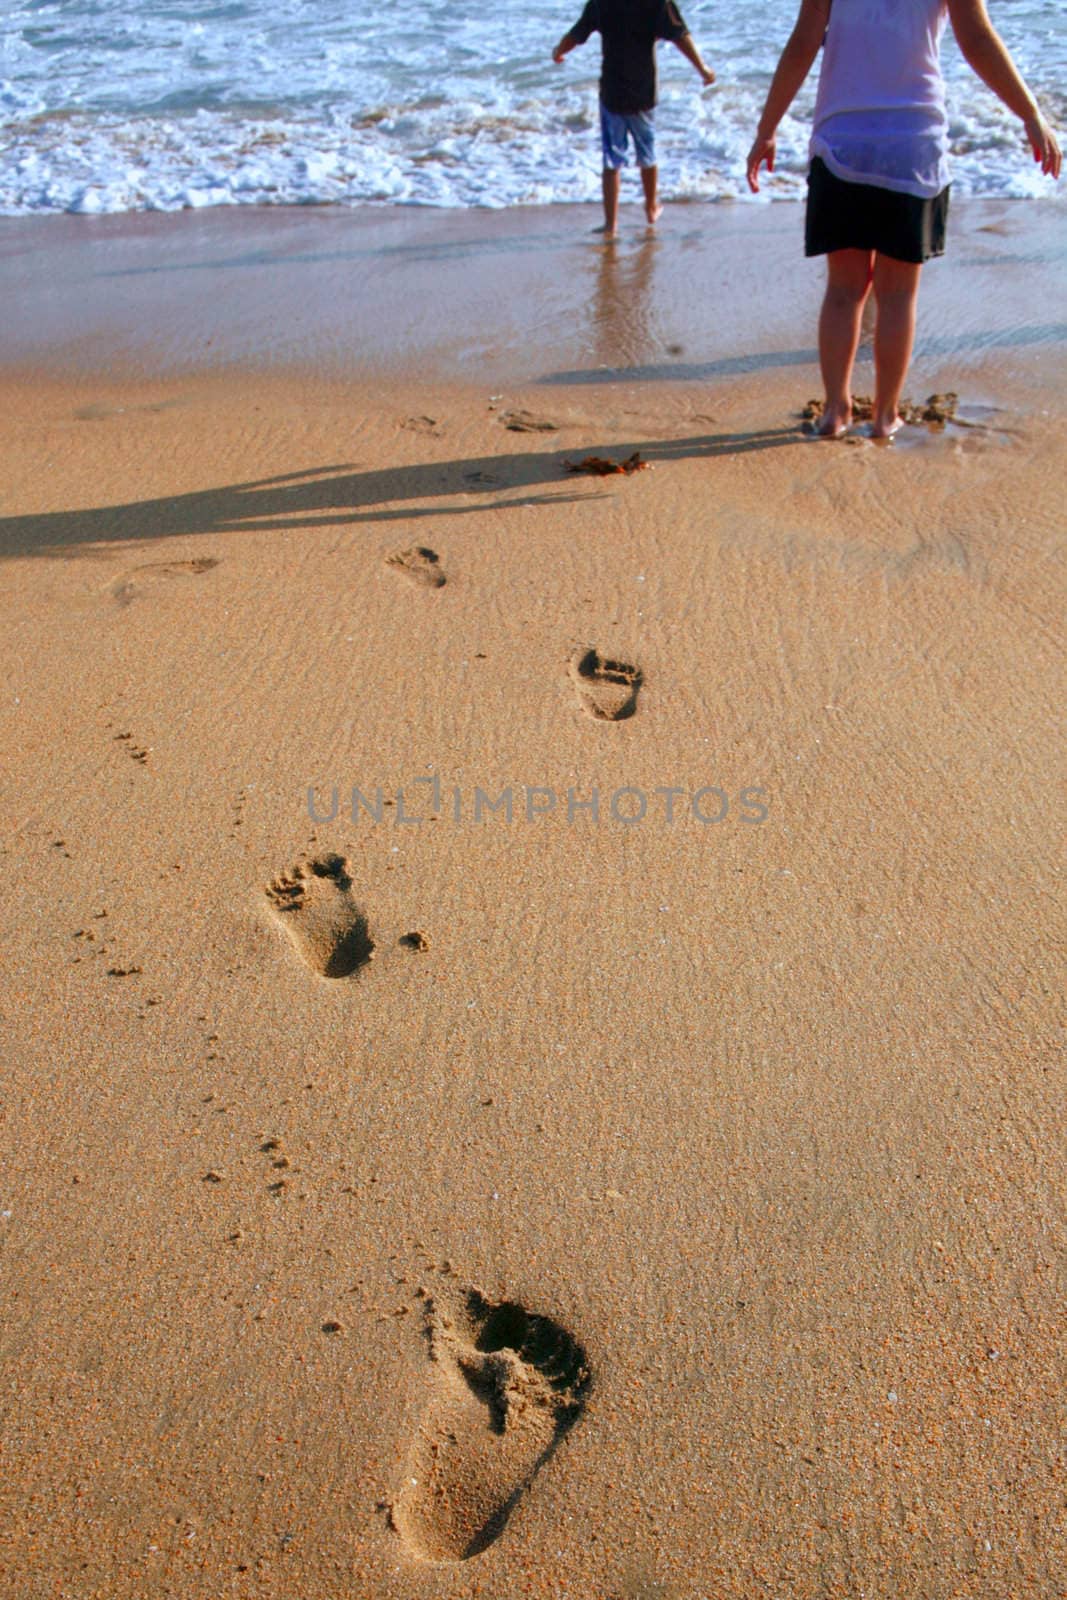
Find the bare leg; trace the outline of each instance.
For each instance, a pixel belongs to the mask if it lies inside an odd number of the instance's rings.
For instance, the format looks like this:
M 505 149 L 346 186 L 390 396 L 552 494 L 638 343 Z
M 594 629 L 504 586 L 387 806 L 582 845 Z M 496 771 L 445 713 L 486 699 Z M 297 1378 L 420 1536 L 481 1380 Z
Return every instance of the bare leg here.
M 658 186 L 658 170 L 656 166 L 641 168 L 641 179 L 643 188 L 646 214 L 647 221 L 650 227 L 655 225 L 662 213 L 662 207 L 658 202 L 657 190 Z
M 874 293 L 877 309 L 874 343 L 876 386 L 871 436 L 877 438 L 890 437 L 901 425 L 899 406 L 902 388 L 910 360 L 914 339 L 917 298 L 921 268 L 919 264 L 907 263 L 879 254 L 875 260 L 873 278 Z
M 829 252 L 827 284 L 819 322 L 819 344 L 820 362 L 825 389 L 825 406 L 817 432 L 824 437 L 839 437 L 850 426 L 852 413 L 851 394 L 852 369 L 859 342 L 862 311 L 871 287 L 874 253 L 853 249 Z
M 607 238 L 613 238 L 616 234 L 621 183 L 621 173 L 618 169 L 604 168 L 603 173 L 603 198 L 605 221 L 601 231 Z

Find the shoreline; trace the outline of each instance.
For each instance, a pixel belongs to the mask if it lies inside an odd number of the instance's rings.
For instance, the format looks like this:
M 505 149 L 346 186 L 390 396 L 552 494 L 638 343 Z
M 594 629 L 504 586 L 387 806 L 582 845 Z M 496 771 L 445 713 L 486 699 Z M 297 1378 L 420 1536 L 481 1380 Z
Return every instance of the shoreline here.
M 577 384 L 607 381 L 700 382 L 812 364 L 823 264 L 802 259 L 800 204 L 717 203 L 670 206 L 655 236 L 647 236 L 634 206 L 623 208 L 622 237 L 606 246 L 586 228 L 599 214 L 590 206 L 550 206 L 470 213 L 412 209 L 255 208 L 100 218 L 0 219 L 0 295 L 19 310 L 0 331 L 0 369 L 71 375 L 176 376 L 219 370 L 301 371 L 338 378 L 421 378 L 477 384 Z M 1008 372 L 1055 383 L 1067 325 L 1052 313 L 1033 315 L 1033 275 L 1041 273 L 1041 308 L 1056 306 L 1067 289 L 1067 256 L 1058 201 L 965 201 L 954 207 L 947 256 L 925 270 L 913 373 L 937 389 L 951 363 L 963 369 L 993 358 Z

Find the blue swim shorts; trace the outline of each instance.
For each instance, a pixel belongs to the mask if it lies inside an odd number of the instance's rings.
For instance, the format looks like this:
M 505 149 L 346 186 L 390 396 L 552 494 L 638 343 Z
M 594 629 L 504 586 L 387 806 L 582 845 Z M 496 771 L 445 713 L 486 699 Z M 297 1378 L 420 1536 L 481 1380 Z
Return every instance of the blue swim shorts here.
M 622 168 L 627 162 L 627 139 L 632 139 L 637 166 L 642 169 L 656 166 L 655 137 L 653 114 L 651 110 L 630 114 L 622 114 L 610 111 L 601 103 L 600 107 L 601 133 L 604 169 L 615 170 Z

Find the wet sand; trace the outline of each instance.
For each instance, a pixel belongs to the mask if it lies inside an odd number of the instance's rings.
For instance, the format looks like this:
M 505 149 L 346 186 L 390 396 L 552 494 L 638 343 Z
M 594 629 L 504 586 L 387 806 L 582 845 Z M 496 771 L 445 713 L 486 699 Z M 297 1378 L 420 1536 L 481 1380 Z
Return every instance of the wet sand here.
M 623 207 L 620 240 L 607 249 L 591 230 L 599 214 L 587 207 L 535 207 L 496 212 L 443 212 L 387 207 L 352 212 L 323 207 L 84 218 L 3 219 L 0 229 L 0 293 L 17 311 L 0 330 L 0 360 L 100 378 L 112 371 L 149 377 L 240 367 L 364 379 L 376 374 L 482 385 L 587 385 L 606 371 L 629 383 L 712 383 L 757 373 L 786 378 L 815 364 L 815 325 L 824 268 L 802 256 L 803 212 L 796 204 L 672 205 L 656 235 L 647 234 L 635 206 Z M 962 201 L 955 205 L 949 255 L 925 268 L 915 374 L 918 383 L 992 362 L 1029 385 L 1045 376 L 1055 386 L 1067 328 L 1061 309 L 1067 284 L 1061 203 Z
M 471 215 L 309 212 L 0 224 L 2 408 L 4 863 L 0 1208 L 0 1591 L 16 1600 L 541 1596 L 683 1600 L 1056 1596 L 1062 1583 L 1064 1100 L 1060 1061 L 1064 373 L 1062 210 L 1036 205 L 959 206 L 951 255 L 928 269 L 911 392 L 959 391 L 961 425 L 910 430 L 891 447 L 806 441 L 798 412 L 819 387 L 812 348 L 820 269 L 800 261 L 796 208 L 674 208 L 657 240 L 592 246 L 581 210 Z M 651 470 L 596 479 L 566 462 L 639 453 Z

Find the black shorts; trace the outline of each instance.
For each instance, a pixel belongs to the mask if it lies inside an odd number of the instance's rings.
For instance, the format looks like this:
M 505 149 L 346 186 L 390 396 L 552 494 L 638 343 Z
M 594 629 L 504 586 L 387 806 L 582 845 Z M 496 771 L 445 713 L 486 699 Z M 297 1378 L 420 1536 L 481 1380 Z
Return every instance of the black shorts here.
M 835 176 L 818 156 L 810 164 L 805 232 L 805 255 L 814 256 L 845 249 L 874 251 L 897 260 L 918 264 L 944 253 L 949 199 L 948 185 L 934 198 L 925 199 L 872 185 L 847 182 Z

